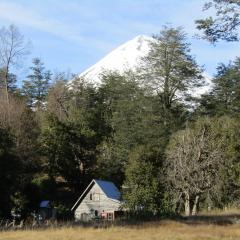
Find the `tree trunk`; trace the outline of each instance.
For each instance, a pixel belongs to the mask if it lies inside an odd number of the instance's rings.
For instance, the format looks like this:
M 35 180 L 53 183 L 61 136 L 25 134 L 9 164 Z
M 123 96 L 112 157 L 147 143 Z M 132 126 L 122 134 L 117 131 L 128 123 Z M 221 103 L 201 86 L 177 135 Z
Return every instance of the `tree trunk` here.
M 10 117 L 10 108 L 9 110 L 10 106 L 9 96 L 8 85 L 8 78 L 9 76 L 8 71 L 9 71 L 7 66 L 5 70 L 4 68 L 5 74 L 4 78 L 5 90 L 6 97 L 7 113 L 7 122 L 9 125 Z
M 199 195 L 198 194 L 195 198 L 193 207 L 192 211 L 192 215 L 196 215 L 197 211 L 197 207 L 199 199 Z
M 185 195 L 185 214 L 186 216 L 190 216 L 191 215 L 190 206 L 190 198 L 189 193 L 186 192 Z

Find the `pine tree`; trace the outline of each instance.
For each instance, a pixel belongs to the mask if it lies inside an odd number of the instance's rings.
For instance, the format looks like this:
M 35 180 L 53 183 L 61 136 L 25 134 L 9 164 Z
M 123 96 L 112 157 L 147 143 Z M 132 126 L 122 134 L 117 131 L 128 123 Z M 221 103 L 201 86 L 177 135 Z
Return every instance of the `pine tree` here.
M 30 106 L 35 107 L 41 107 L 47 95 L 50 84 L 51 77 L 51 73 L 50 71 L 46 71 L 43 62 L 38 58 L 34 58 L 33 61 L 33 66 L 29 68 L 32 70 L 32 74 L 28 75 L 27 80 L 23 81 L 23 85 L 22 90 L 23 94 L 27 97 L 28 103 Z

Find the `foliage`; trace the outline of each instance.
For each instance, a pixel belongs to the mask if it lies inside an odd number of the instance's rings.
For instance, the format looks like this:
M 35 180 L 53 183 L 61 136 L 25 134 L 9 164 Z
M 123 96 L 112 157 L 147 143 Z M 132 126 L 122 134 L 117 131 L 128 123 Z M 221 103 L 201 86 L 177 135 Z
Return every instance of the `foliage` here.
M 19 184 L 21 167 L 15 152 L 14 151 L 14 145 L 13 140 L 11 134 L 7 130 L 0 128 L 0 196 L 1 194 L 0 203 L 0 216 L 3 217 L 7 217 L 10 215 L 10 211 L 12 206 L 11 197 L 17 189 L 18 184 Z
M 181 214 L 185 202 L 186 213 L 197 211 L 197 208 L 216 207 L 222 208 L 230 204 L 237 205 L 240 197 L 239 112 L 240 107 L 239 96 L 239 68 L 240 62 L 239 58 L 228 65 L 221 64 L 217 70 L 212 91 L 201 98 L 196 108 L 190 111 L 188 105 L 193 104 L 190 92 L 192 88 L 202 85 L 202 71 L 191 54 L 186 35 L 181 28 L 164 27 L 150 44 L 150 52 L 141 62 L 136 70 L 127 70 L 123 73 L 108 70 L 102 73 L 101 82 L 97 87 L 83 79 L 65 72 L 51 75 L 40 59 L 34 57 L 31 73 L 24 82 L 22 89 L 15 85 L 17 77 L 12 72 L 12 68 L 20 63 L 25 51 L 25 41 L 18 29 L 13 27 L 0 30 L 0 54 L 5 48 L 7 58 L 1 58 L 0 75 L 0 216 L 9 217 L 11 209 L 17 209 L 24 217 L 37 210 L 41 200 L 50 200 L 58 209 L 62 218 L 69 217 L 68 212 L 74 201 L 93 178 L 112 181 L 122 190 L 127 209 L 138 215 L 162 215 L 174 211 Z M 8 55 L 8 37 L 12 35 L 16 42 L 24 48 L 17 57 Z M 3 61 L 7 59 L 11 62 L 7 71 Z M 220 6 L 224 1 L 212 1 Z
M 161 173 L 151 160 L 151 159 L 156 157 L 151 155 L 153 154 L 145 147 L 141 146 L 132 151 L 129 157 L 129 161 L 128 166 L 126 170 L 126 178 L 124 183 L 125 189 L 124 199 L 126 202 L 127 208 L 136 213 L 141 215 L 149 213 L 154 215 L 158 214 L 163 211 L 162 207 L 163 203 L 163 197 L 164 189 L 160 179 Z
M 86 129 L 78 123 L 68 122 L 60 122 L 57 118 L 53 116 L 49 116 L 48 120 L 49 124 L 47 128 L 44 131 L 42 137 L 42 145 L 43 151 L 49 159 L 48 166 L 48 171 L 51 177 L 62 176 L 69 182 L 70 187 L 76 190 L 86 181 L 86 175 L 90 169 L 89 169 L 93 163 L 94 159 L 91 140 L 92 140 L 93 134 L 90 130 Z
M 161 106 L 166 113 L 172 109 L 177 105 L 179 97 L 183 98 L 189 97 L 188 90 L 193 87 L 200 86 L 202 82 L 201 70 L 190 53 L 189 43 L 186 42 L 186 35 L 181 28 L 175 28 L 164 26 L 159 35 L 154 35 L 154 41 L 150 43 L 150 51 L 148 55 L 142 59 L 143 62 L 141 67 L 143 72 L 142 77 L 145 83 L 151 90 L 152 94 L 157 94 L 159 98 L 159 102 Z
M 39 58 L 34 58 L 32 62 L 33 62 L 33 67 L 29 68 L 32 70 L 32 74 L 31 74 L 27 76 L 28 80 L 23 81 L 23 86 L 22 90 L 23 94 L 27 97 L 28 102 L 31 107 L 38 107 L 44 105 L 43 101 L 44 101 L 47 95 L 51 78 L 51 72 L 49 71 L 45 71 L 45 69 L 44 65 Z
M 145 140 L 141 130 L 145 127 L 142 117 L 143 112 L 147 112 L 149 109 L 144 109 L 146 105 L 144 102 L 142 90 L 139 88 L 138 83 L 127 74 L 122 76 L 118 73 L 111 72 L 105 74 L 103 77 L 103 83 L 99 90 L 99 95 L 100 115 L 103 116 L 103 126 L 105 130 L 104 134 L 105 138 L 98 147 L 99 154 L 98 156 L 99 170 L 100 175 L 108 179 L 115 179 L 120 186 L 123 180 L 124 171 L 130 149 Z M 107 176 L 108 171 L 112 172 Z
M 229 171 L 239 171 L 239 166 L 236 170 L 235 167 L 239 164 L 239 159 L 238 144 L 235 142 L 239 135 L 238 127 L 233 120 L 226 117 L 221 118 L 211 119 L 207 118 L 199 119 L 191 126 L 178 132 L 172 137 L 168 147 L 166 165 L 168 180 L 173 189 L 178 192 L 184 197 L 186 214 L 191 214 L 197 206 L 199 198 L 207 192 L 223 195 L 227 192 L 219 193 L 216 189 L 218 188 L 227 187 L 228 183 L 233 182 L 237 183 L 237 179 L 223 177 L 223 172 L 227 173 Z M 236 160 L 237 165 L 233 165 Z M 234 187 L 230 189 L 233 191 Z
M 17 27 L 11 24 L 8 28 L 4 27 L 3 26 L 0 30 L 0 59 L 1 79 L 1 83 L 4 87 L 5 93 L 5 103 L 7 107 L 8 114 L 7 115 L 7 120 L 10 121 L 9 110 L 10 99 L 9 96 L 9 87 L 13 87 L 11 86 L 15 81 L 15 77 L 11 72 L 12 68 L 18 66 L 21 62 L 24 56 L 28 55 L 28 45 L 25 41 L 24 36 L 22 35 Z
M 240 24 L 240 4 L 239 0 L 211 0 L 205 4 L 203 10 L 215 9 L 215 17 L 209 17 L 204 19 L 196 20 L 197 28 L 198 29 L 203 31 L 203 38 L 207 40 L 212 43 L 215 43 L 220 40 L 233 41 L 239 41 L 238 35 L 238 31 Z
M 234 117 L 239 116 L 240 110 L 240 100 L 239 96 L 240 92 L 240 58 L 236 58 L 234 62 L 227 65 L 223 64 L 220 64 L 217 69 L 217 74 L 213 80 L 214 85 L 210 93 L 203 96 L 200 100 L 200 104 L 197 110 L 198 114 L 219 115 L 224 115 L 226 114 Z
M 54 209 L 56 209 L 57 213 L 57 215 L 58 219 L 65 220 L 71 219 L 72 218 L 71 214 L 72 216 L 72 213 L 65 205 L 61 204 L 57 204 L 55 203 Z
M 8 76 L 7 87 L 8 91 L 12 93 L 15 92 L 15 91 L 17 87 L 16 88 L 17 76 L 15 74 L 11 73 L 9 73 Z M 0 69 L 0 89 L 4 90 L 6 87 L 5 77 L 5 73 L 4 69 Z

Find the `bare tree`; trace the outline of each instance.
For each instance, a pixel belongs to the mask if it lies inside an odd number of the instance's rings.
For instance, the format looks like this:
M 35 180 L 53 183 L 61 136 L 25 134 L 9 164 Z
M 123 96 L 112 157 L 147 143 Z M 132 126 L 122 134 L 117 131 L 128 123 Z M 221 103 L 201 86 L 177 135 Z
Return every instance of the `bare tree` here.
M 10 103 L 9 92 L 9 83 L 11 74 L 10 73 L 10 69 L 19 65 L 22 59 L 28 52 L 28 45 L 25 41 L 23 36 L 19 31 L 17 27 L 11 24 L 8 28 L 4 27 L 3 26 L 0 30 L 0 66 L 3 72 L 3 79 L 5 91 L 6 103 L 8 107 Z
M 5 102 L 5 95 L 4 90 L 0 90 L 0 126 L 5 127 L 10 127 L 14 130 L 18 129 L 20 118 L 26 107 L 25 106 L 25 102 L 20 98 L 10 94 L 9 97 L 9 104 L 1 104 Z
M 53 83 L 50 89 L 49 90 L 47 97 L 47 108 L 49 112 L 53 114 L 61 121 L 63 121 L 69 117 L 69 112 L 71 104 L 71 99 L 73 102 L 74 91 L 78 92 L 80 91 L 79 87 L 81 86 L 79 79 L 69 72 L 56 72 L 53 77 Z M 68 85 L 67 81 L 74 79 L 76 80 Z M 76 81 L 79 81 L 78 84 L 75 84 Z
M 57 80 L 52 87 L 53 88 L 50 88 L 47 100 L 48 100 L 48 111 L 54 114 L 58 117 L 58 119 L 62 121 L 63 120 L 67 118 L 68 118 L 69 114 L 68 111 L 70 106 L 69 105 L 70 95 L 69 90 L 66 86 L 66 82 L 62 80 Z
M 185 214 L 187 215 L 196 214 L 199 199 L 204 193 L 212 188 L 217 182 L 219 175 L 219 170 L 223 165 L 225 146 L 227 141 L 219 131 L 219 126 L 225 122 L 221 121 L 219 124 L 218 120 L 214 121 L 207 118 L 205 119 L 201 119 L 195 123 L 192 128 L 188 127 L 184 130 L 180 131 L 173 136 L 168 147 L 166 164 L 168 179 L 174 190 L 180 193 L 184 197 L 185 203 Z

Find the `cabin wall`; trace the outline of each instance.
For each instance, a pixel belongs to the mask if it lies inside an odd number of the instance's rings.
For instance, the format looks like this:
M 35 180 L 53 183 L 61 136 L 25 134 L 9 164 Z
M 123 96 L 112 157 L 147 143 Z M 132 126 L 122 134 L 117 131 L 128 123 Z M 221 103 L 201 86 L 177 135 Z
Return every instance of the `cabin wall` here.
M 97 184 L 94 184 L 90 191 L 88 193 L 76 209 L 75 212 L 75 220 L 82 220 L 89 219 L 86 217 L 87 215 L 92 217 L 97 216 L 101 216 L 102 211 L 107 212 L 111 212 L 119 210 L 120 206 L 120 202 L 114 201 L 108 198 L 102 190 Z

